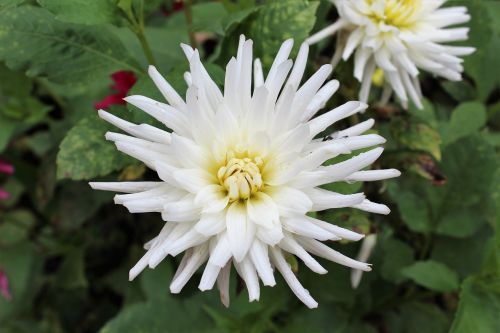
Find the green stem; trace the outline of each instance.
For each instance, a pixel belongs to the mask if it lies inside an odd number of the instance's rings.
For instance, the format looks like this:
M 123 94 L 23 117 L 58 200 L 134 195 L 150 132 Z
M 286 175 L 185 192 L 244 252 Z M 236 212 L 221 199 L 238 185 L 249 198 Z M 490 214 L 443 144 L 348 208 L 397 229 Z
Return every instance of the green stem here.
M 139 41 L 149 64 L 156 66 L 156 62 L 153 53 L 145 35 L 144 12 L 144 0 L 140 0 L 138 14 L 136 8 L 122 9 L 126 16 L 129 22 L 129 27 L 131 31 L 135 34 Z
M 152 65 L 156 66 L 156 62 L 151 49 L 145 35 L 144 30 L 142 27 L 140 30 L 136 32 L 136 35 L 140 42 L 145 55 L 147 59 L 149 64 Z
M 184 11 L 187 24 L 188 31 L 190 42 L 191 47 L 196 48 L 197 48 L 197 44 L 194 32 L 192 27 L 193 25 L 192 4 L 192 0 L 185 0 L 184 3 Z

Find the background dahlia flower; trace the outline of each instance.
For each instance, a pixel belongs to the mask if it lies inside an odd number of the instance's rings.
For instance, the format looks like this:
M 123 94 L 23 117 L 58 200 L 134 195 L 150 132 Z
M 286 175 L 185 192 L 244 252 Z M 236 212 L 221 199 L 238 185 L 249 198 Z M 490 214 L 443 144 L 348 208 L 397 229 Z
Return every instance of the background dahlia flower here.
M 126 100 L 172 129 L 172 133 L 144 124 L 137 125 L 118 118 L 104 111 L 99 111 L 99 116 L 130 135 L 107 132 L 106 138 L 114 142 L 119 150 L 138 159 L 157 172 L 160 182 L 91 183 L 92 188 L 127 193 L 115 196 L 115 203 L 124 205 L 132 213 L 159 212 L 166 223 L 158 236 L 145 244 L 146 253 L 129 272 L 131 281 L 147 266 L 154 268 L 168 255 L 175 256 L 185 253 L 170 286 L 171 293 L 179 293 L 198 268 L 205 264 L 199 286 L 200 290 L 210 290 L 217 281 L 223 304 L 229 305 L 229 276 L 232 264 L 244 281 L 251 301 L 260 299 L 259 278 L 265 286 L 275 286 L 274 269 L 278 270 L 297 297 L 311 309 L 318 304 L 298 281 L 287 261 L 287 255 L 296 255 L 313 271 L 323 275 L 327 272 L 310 253 L 352 268 L 369 271 L 370 265 L 349 258 L 325 245 L 322 241 L 346 239 L 356 241 L 364 236 L 311 217 L 307 213 L 333 208 L 352 207 L 370 212 L 388 214 L 390 210 L 385 205 L 371 202 L 361 193 L 345 195 L 324 190 L 321 185 L 339 181 L 370 181 L 397 177 L 400 173 L 395 169 L 360 171 L 380 157 L 383 149 L 378 147 L 336 164 L 322 167 L 323 162 L 336 156 L 383 143 L 385 139 L 375 134 L 361 135 L 375 123 L 370 120 L 331 134 L 326 141 L 316 137 L 334 123 L 365 109 L 367 104 L 351 101 L 321 115 L 314 117 L 340 85 L 336 80 L 326 81 L 332 70 L 332 65 L 324 65 L 300 87 L 308 54 L 308 44 L 301 45 L 295 64 L 289 58 L 293 43 L 291 39 L 283 43 L 266 77 L 259 60 L 252 62 L 252 41 L 241 36 L 236 58 L 231 59 L 226 68 L 224 91 L 220 91 L 201 63 L 198 51 L 186 45 L 181 45 L 190 64 L 190 72 L 185 75 L 188 86 L 185 101 L 152 66 L 148 73 L 169 104 L 158 102 L 143 96 L 128 96 Z
M 373 75 L 377 69 L 382 70 L 386 82 L 382 96 L 382 103 L 388 102 L 393 90 L 406 108 L 410 98 L 418 108 L 422 108 L 421 100 L 422 94 L 418 78 L 421 69 L 452 81 L 462 80 L 461 74 L 463 69 L 461 56 L 469 55 L 475 51 L 473 47 L 450 46 L 443 43 L 467 40 L 469 28 L 463 27 L 448 28 L 471 20 L 466 7 L 454 7 L 440 8 L 446 1 L 440 0 L 331 0 L 337 8 L 340 18 L 332 25 L 320 31 L 308 38 L 307 43 L 313 44 L 337 32 L 336 50 L 332 60 L 332 65 L 336 65 L 341 59 L 346 60 L 354 54 L 354 76 L 361 82 L 360 99 L 365 102 L 368 100 Z

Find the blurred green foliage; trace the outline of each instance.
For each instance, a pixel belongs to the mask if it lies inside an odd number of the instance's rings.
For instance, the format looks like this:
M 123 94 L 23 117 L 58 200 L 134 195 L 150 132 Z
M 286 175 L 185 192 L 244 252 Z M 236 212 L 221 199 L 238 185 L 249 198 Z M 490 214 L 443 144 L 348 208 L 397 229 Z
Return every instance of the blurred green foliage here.
M 259 303 L 248 303 L 246 292 L 233 274 L 230 309 L 220 306 L 218 292 L 200 293 L 192 280 L 181 295 L 170 295 L 168 286 L 178 259 L 165 260 L 155 271 L 146 271 L 136 281 L 128 283 L 127 271 L 142 253 L 142 244 L 158 232 L 163 222 L 154 214 L 130 215 L 123 208 L 112 206 L 112 195 L 90 191 L 86 180 L 148 179 L 154 176 L 133 160 L 122 155 L 102 136 L 110 127 L 98 119 L 93 104 L 110 94 L 111 74 L 117 71 L 133 71 L 138 80 L 130 93 L 161 99 L 145 72 L 152 60 L 179 92 L 186 91 L 182 76 L 187 66 L 179 44 L 186 43 L 194 36 L 215 82 L 222 84 L 225 64 L 234 53 L 240 33 L 254 40 L 256 54 L 267 68 L 284 38 L 295 38 L 295 51 L 308 34 L 325 26 L 337 16 L 328 1 L 285 0 L 193 1 L 191 23 L 171 0 L 0 0 L 0 157 L 16 165 L 16 173 L 2 183 L 12 198 L 0 203 L 0 265 L 8 276 L 13 299 L 9 302 L 0 296 L 0 333 L 44 332 L 75 332 L 128 333 L 151 332 L 418 332 L 487 333 L 500 332 L 500 175 L 499 160 L 500 138 L 500 20 L 500 2 L 483 0 L 449 1 L 467 6 L 472 16 L 470 39 L 466 44 L 477 47 L 477 52 L 465 59 L 464 82 L 449 82 L 422 75 L 425 109 L 402 110 L 397 104 L 371 108 L 361 117 L 378 119 L 375 131 L 388 138 L 385 154 L 375 167 L 398 167 L 404 174 L 398 179 L 364 186 L 371 199 L 390 204 L 392 215 L 381 217 L 344 209 L 317 213 L 323 219 L 365 232 L 378 232 L 378 242 L 371 259 L 375 269 L 364 277 L 356 291 L 349 284 L 349 269 L 327 262 L 321 263 L 330 273 L 319 276 L 298 265 L 298 276 L 320 303 L 318 310 L 308 310 L 296 299 L 280 278 L 275 288 L 264 288 Z M 349 62 L 335 69 L 343 87 L 326 108 L 355 97 L 358 88 Z M 311 49 L 308 74 L 329 60 L 334 43 L 327 41 Z M 155 123 L 134 107 L 113 106 L 111 112 L 136 122 Z M 348 255 L 356 255 L 360 244 L 332 244 Z M 335 189 L 347 193 L 359 190 L 359 184 L 334 184 Z

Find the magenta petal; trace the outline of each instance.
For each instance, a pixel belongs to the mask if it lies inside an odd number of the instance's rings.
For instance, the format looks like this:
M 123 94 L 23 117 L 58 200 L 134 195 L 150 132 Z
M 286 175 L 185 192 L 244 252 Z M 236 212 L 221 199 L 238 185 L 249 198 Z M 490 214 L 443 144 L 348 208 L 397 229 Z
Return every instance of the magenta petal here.
M 11 174 L 15 173 L 14 172 L 14 167 L 10 164 L 7 163 L 3 161 L 0 161 L 0 173 Z
M 12 300 L 12 295 L 10 291 L 9 285 L 9 281 L 3 269 L 0 269 L 0 296 L 1 294 L 3 298 L 9 301 Z

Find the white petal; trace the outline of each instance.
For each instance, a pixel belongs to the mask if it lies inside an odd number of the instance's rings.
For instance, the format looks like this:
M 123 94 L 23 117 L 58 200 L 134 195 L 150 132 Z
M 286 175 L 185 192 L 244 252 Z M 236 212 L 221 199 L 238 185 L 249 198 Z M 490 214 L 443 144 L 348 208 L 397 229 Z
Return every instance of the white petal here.
M 273 221 L 279 220 L 279 213 L 278 208 L 270 196 L 262 192 L 257 192 L 247 201 L 247 205 L 248 215 L 252 222 L 253 222 L 264 227 L 271 228 L 273 225 Z
M 208 263 L 206 264 L 201 280 L 198 287 L 201 291 L 211 290 L 213 287 L 216 281 L 218 276 L 221 269 L 221 268 L 215 265 Z
M 300 216 L 300 215 L 289 218 L 283 219 L 283 227 L 290 232 L 298 235 L 312 238 L 317 239 L 322 241 L 331 240 L 338 240 L 341 238 L 327 229 L 317 225 L 311 222 L 309 217 L 304 215 Z
M 220 293 L 220 295 L 221 301 L 226 308 L 229 307 L 230 302 L 229 289 L 230 278 L 231 266 L 231 262 L 228 262 L 221 271 L 217 279 L 217 283 Z
M 255 230 L 255 225 L 248 220 L 245 204 L 240 203 L 237 201 L 232 203 L 227 212 L 226 217 L 227 232 L 232 254 L 237 262 L 241 262 L 248 251 L 254 238 Z
M 282 249 L 299 257 L 306 265 L 308 267 L 313 271 L 319 274 L 326 274 L 327 270 L 322 267 L 310 254 L 305 251 L 303 247 L 298 244 L 295 240 L 292 235 L 288 234 L 282 240 L 279 245 Z
M 255 268 L 250 260 L 251 259 L 246 258 L 239 263 L 235 263 L 235 266 L 239 274 L 245 282 L 249 296 L 249 301 L 251 302 L 255 300 L 258 301 L 260 297 L 260 289 L 257 274 Z
M 262 281 L 265 286 L 274 286 L 276 283 L 274 277 L 273 270 L 269 258 L 268 250 L 268 246 L 264 244 L 258 240 L 254 240 L 249 252 L 250 258 L 256 269 L 258 274 Z
M 377 237 L 376 234 L 369 234 L 363 241 L 360 251 L 358 255 L 357 260 L 363 262 L 368 260 L 376 244 Z M 351 284 L 354 289 L 358 287 L 361 280 L 362 275 L 363 271 L 354 269 L 351 272 Z
M 88 182 L 92 189 L 99 190 L 118 192 L 127 193 L 133 193 L 145 191 L 155 188 L 162 184 L 162 182 Z
M 171 106 L 181 109 L 185 109 L 185 103 L 179 95 L 165 79 L 161 75 L 154 66 L 149 66 L 148 72 L 151 78 L 162 94 Z
M 314 189 L 309 189 L 305 192 L 313 203 L 311 211 L 319 211 L 333 208 L 337 208 L 352 207 L 361 203 L 365 199 L 365 195 L 363 193 L 359 193 L 347 195 L 344 195 L 330 191 L 318 188 L 312 188 Z
M 359 171 L 354 173 L 347 177 L 346 176 L 346 181 L 352 182 L 355 181 L 375 181 L 393 178 L 398 177 L 402 174 L 398 169 L 385 169 L 383 170 L 373 170 Z
M 226 190 L 222 186 L 218 185 L 208 185 L 200 190 L 196 195 L 195 200 L 196 204 L 203 207 L 203 213 L 214 213 L 219 212 L 227 206 L 229 201 L 229 197 Z
M 282 275 L 285 280 L 293 292 L 304 304 L 310 308 L 317 308 L 318 304 L 310 295 L 308 291 L 302 286 L 291 269 L 289 265 L 286 261 L 281 252 L 278 248 L 271 248 L 270 251 L 272 258 L 273 262 Z
M 226 228 L 225 219 L 225 212 L 218 212 L 216 213 L 202 213 L 201 218 L 197 224 L 194 227 L 198 233 L 206 236 L 210 236 L 218 234 L 222 232 Z
M 292 187 L 287 187 L 283 186 L 281 187 L 273 188 L 269 194 L 277 205 L 280 210 L 280 213 L 295 213 L 304 214 L 310 211 L 312 207 L 313 203 L 305 193 Z
M 200 246 L 193 249 L 191 254 L 190 252 L 186 252 L 185 256 L 189 256 L 186 263 L 184 267 L 178 267 L 183 269 L 176 274 L 170 285 L 170 291 L 175 294 L 179 293 L 196 271 L 206 260 L 208 256 L 208 246 L 209 245 L 205 244 Z
M 365 211 L 373 213 L 382 214 L 386 215 L 390 213 L 390 209 L 385 205 L 372 202 L 366 199 L 361 203 L 353 206 L 355 208 Z
M 173 177 L 177 182 L 180 185 L 186 190 L 190 192 L 195 194 L 204 188 L 216 181 L 216 178 L 212 175 L 205 171 L 200 169 L 180 169 L 173 172 Z
M 366 271 L 371 271 L 370 265 L 362 262 L 357 261 L 346 256 L 315 240 L 302 237 L 298 237 L 299 242 L 307 251 L 324 258 L 342 265 L 361 270 Z

